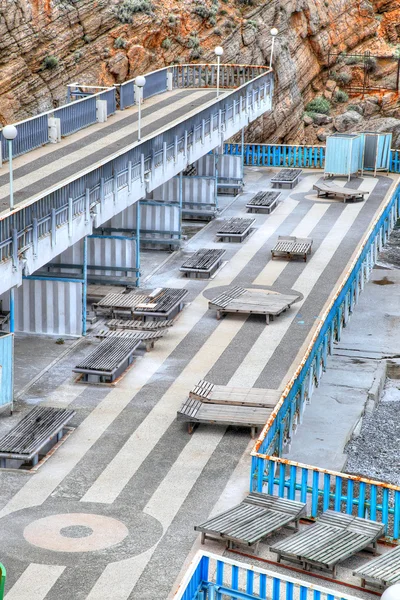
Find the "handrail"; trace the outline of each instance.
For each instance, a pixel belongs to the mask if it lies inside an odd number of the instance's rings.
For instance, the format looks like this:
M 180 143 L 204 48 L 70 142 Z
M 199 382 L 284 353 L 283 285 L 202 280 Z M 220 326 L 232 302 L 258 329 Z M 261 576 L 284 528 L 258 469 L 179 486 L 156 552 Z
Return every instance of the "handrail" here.
M 394 189 L 387 201 L 373 221 L 368 230 L 364 235 L 363 239 L 354 257 L 341 282 L 337 288 L 328 305 L 320 319 L 316 327 L 312 338 L 295 372 L 285 387 L 277 404 L 273 410 L 267 422 L 256 441 L 254 448 L 251 452 L 252 456 L 259 456 L 258 451 L 284 402 L 290 391 L 293 387 L 302 369 L 306 363 L 313 349 L 319 334 L 327 318 L 342 290 L 346 284 L 350 275 L 360 259 L 366 246 L 369 242 L 375 228 L 387 208 L 393 200 L 396 190 Z
M 191 600 L 202 597 L 199 593 L 209 590 L 207 597 L 212 598 L 226 595 L 232 598 L 242 598 L 258 600 L 266 600 L 270 598 L 274 600 L 293 600 L 293 598 L 318 598 L 322 597 L 332 600 L 357 600 L 353 596 L 303 580 L 273 571 L 260 568 L 250 564 L 241 562 L 219 555 L 199 550 L 191 562 L 177 590 L 173 596 L 174 600 Z
M 170 129 L 183 123 L 199 113 L 204 111 L 214 105 L 225 103 L 233 95 L 245 89 L 251 84 L 256 82 L 267 74 L 274 71 L 268 68 L 266 73 L 264 73 L 234 89 L 227 92 L 222 96 L 210 100 L 201 106 L 201 110 L 195 108 L 191 111 L 180 118 L 167 125 L 163 128 L 147 136 L 142 137 L 141 141 L 136 141 L 122 149 L 75 174 L 65 180 L 38 194 L 27 201 L 22 206 L 18 205 L 12 210 L 0 216 L 0 222 L 11 215 L 47 196 L 55 191 L 84 176 L 100 168 L 132 150 L 158 137 Z M 214 112 L 213 118 L 219 114 Z M 158 154 L 162 153 L 161 149 Z M 150 157 L 146 156 L 145 160 Z

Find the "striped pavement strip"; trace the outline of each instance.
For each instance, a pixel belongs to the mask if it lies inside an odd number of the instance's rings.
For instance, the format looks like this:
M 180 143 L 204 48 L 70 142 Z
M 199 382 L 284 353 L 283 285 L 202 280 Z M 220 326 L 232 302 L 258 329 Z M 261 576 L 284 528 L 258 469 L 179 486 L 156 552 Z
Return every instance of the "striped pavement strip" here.
M 125 137 L 137 131 L 137 123 L 133 122 L 109 134 L 94 142 L 88 144 L 83 147 L 69 153 L 64 156 L 53 161 L 50 160 L 48 164 L 42 166 L 41 168 L 21 177 L 16 179 L 14 183 L 14 191 L 17 192 L 32 184 L 37 182 L 48 176 L 52 175 L 56 171 L 60 171 L 64 168 L 89 156 L 109 145 L 119 141 Z M 159 119 L 165 117 L 167 109 L 164 107 L 145 116 L 142 120 L 142 129 L 154 123 Z M 9 193 L 9 187 L 8 183 L 0 187 L 0 199 L 7 197 Z M 174 110 L 187 106 L 187 98 L 184 98 L 179 101 L 174 101 Z M 200 91 L 190 96 L 192 102 L 204 96 L 204 91 Z M 93 131 L 90 127 L 84 130 L 90 135 Z M 54 151 L 59 149 L 54 144 Z
M 213 365 L 212 360 L 216 360 L 228 345 L 229 331 L 235 336 L 245 319 L 231 321 L 231 325 L 225 325 L 229 320 L 224 321 L 217 325 L 215 331 L 200 351 L 184 370 L 179 377 L 179 381 L 172 385 L 158 403 L 130 437 L 121 450 L 111 461 L 96 481 L 81 500 L 111 503 L 115 500 L 149 453 L 152 447 L 158 439 L 168 428 L 177 415 L 171 409 L 171 404 L 178 409 L 188 389 L 199 379 L 204 376 Z M 299 203 L 289 202 L 272 219 L 268 219 L 236 254 L 234 259 L 223 270 L 205 289 L 209 289 L 216 286 L 227 285 L 239 274 L 249 261 L 260 249 L 268 238 L 277 230 Z M 194 309 L 197 304 L 202 303 L 202 317 L 208 310 L 208 301 L 204 298 L 203 293 L 185 310 Z M 197 359 L 204 356 L 208 369 L 198 368 Z M 210 348 L 210 339 L 214 344 L 214 340 L 223 339 L 214 347 Z M 226 330 L 228 336 L 226 340 L 220 334 Z M 240 326 L 235 328 L 235 334 L 232 328 L 235 323 Z M 186 376 L 185 384 L 181 384 Z
M 225 433 L 225 427 L 218 430 L 203 430 L 191 438 L 170 470 L 166 475 L 144 509 L 145 513 L 149 514 L 161 522 L 165 532 L 179 511 L 183 503 L 195 484 L 198 477 Z M 266 327 L 243 361 L 242 365 L 231 379 L 228 385 L 239 386 L 253 386 L 271 355 L 291 325 L 294 318 L 284 318 L 272 327 Z M 327 238 L 327 242 L 318 255 L 314 265 L 306 262 L 301 274 L 296 283 L 295 290 L 302 286 L 305 300 L 318 280 L 319 276 L 331 259 L 356 218 L 362 205 L 347 206 L 340 215 Z M 143 560 L 132 559 L 129 563 L 125 560 L 126 575 L 135 586 L 146 565 Z M 114 565 L 108 566 L 94 586 L 99 589 L 110 578 L 115 579 Z M 270 336 L 260 344 L 260 338 L 276 330 L 272 344 Z M 173 410 L 174 394 L 168 400 L 169 410 Z M 118 595 L 118 600 L 127 600 L 133 588 L 130 589 L 128 595 Z M 130 460 L 135 459 L 138 448 L 132 451 Z M 175 404 L 178 408 L 182 398 L 180 394 Z M 89 497 L 93 501 L 98 501 L 97 497 Z M 120 574 L 121 565 L 116 568 Z M 90 594 L 86 600 L 93 600 Z M 264 348 L 268 342 L 268 351 Z M 147 437 L 146 443 L 152 442 Z M 303 280 L 308 285 L 302 285 Z M 185 471 L 185 477 L 180 476 Z M 152 555 L 158 543 L 152 550 Z M 157 438 L 161 437 L 158 432 Z
M 22 574 L 21 576 L 13 586 L 6 594 L 4 600 L 43 600 L 58 579 L 65 570 L 65 566 L 48 565 L 31 563 Z
M 311 233 L 325 214 L 329 207 L 329 204 L 317 204 L 312 207 L 291 234 L 292 236 L 301 237 L 309 237 Z M 272 286 L 289 263 L 287 260 L 272 260 L 271 257 L 267 264 L 263 270 L 254 281 L 254 285 Z
M 133 369 L 128 372 L 116 388 L 109 393 L 80 425 L 46 465 L 18 491 L 0 512 L 0 518 L 15 511 L 42 504 L 73 469 L 128 404 L 164 363 L 167 358 L 204 315 L 208 310 L 208 302 L 201 293 L 183 312 L 163 346 L 156 347 L 152 352 L 146 355 L 141 369 Z M 298 202 L 290 201 L 275 211 L 274 218 L 268 219 L 238 251 L 232 264 L 221 272 L 222 277 L 217 276 L 207 287 L 214 287 L 218 285 L 228 285 L 240 272 L 263 245 L 268 237 L 272 236 L 297 206 Z M 127 450 L 129 461 L 121 464 L 117 458 L 113 459 L 94 485 L 94 489 L 101 488 L 104 480 L 105 492 L 108 496 L 107 486 L 110 479 L 121 480 L 120 488 L 113 493 L 113 498 L 119 494 L 136 469 L 127 473 L 132 458 L 129 441 L 120 452 L 122 457 Z M 148 420 L 145 422 L 139 432 L 146 430 Z M 122 480 L 121 473 L 126 474 L 126 478 Z M 82 392 L 79 388 L 77 396 Z M 96 491 L 96 496 L 101 495 Z

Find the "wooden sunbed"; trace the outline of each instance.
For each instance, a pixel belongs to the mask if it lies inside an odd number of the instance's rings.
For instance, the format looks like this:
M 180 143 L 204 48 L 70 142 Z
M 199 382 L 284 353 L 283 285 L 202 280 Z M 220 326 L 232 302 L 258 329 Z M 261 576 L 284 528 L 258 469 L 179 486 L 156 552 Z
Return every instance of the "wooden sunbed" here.
M 379 556 L 373 560 L 366 563 L 353 572 L 353 574 L 360 577 L 362 588 L 367 585 L 383 588 L 393 585 L 400 581 L 400 546 L 397 547 Z
M 196 386 L 189 392 L 189 397 L 205 403 L 223 404 L 269 408 L 274 408 L 279 400 L 281 395 L 280 390 L 275 390 L 260 388 L 246 388 L 218 385 L 213 384 L 205 380 L 200 380 Z
M 299 180 L 301 174 L 303 169 L 289 168 L 283 168 L 275 175 L 271 178 L 271 182 L 274 187 L 282 188 L 283 186 L 287 186 L 291 189 L 296 186 Z
M 306 263 L 307 257 L 311 252 L 313 240 L 310 238 L 298 238 L 294 236 L 279 236 L 277 242 L 271 251 L 272 255 L 272 258 L 281 257 L 290 260 L 293 258 L 302 258 Z
M 314 567 L 331 571 L 335 577 L 337 565 L 341 562 L 360 551 L 372 546 L 373 551 L 376 551 L 376 545 L 377 541 L 384 531 L 384 524 L 329 510 L 319 518 L 315 524 L 271 547 L 271 551 L 277 554 L 279 563 L 283 559 L 301 564 L 303 568 Z
M 277 316 L 284 312 L 294 303 L 298 300 L 298 296 L 292 295 L 287 295 L 270 292 L 269 290 L 247 289 L 236 286 L 220 294 L 209 302 L 209 309 L 217 309 L 217 319 L 219 319 L 227 313 L 256 314 L 265 316 L 267 324 Z
M 286 499 L 255 492 L 248 495 L 241 503 L 195 527 L 195 530 L 201 532 L 201 544 L 208 538 L 215 539 L 225 542 L 228 548 L 236 544 L 250 547 L 255 545 L 257 551 L 259 543 L 270 534 L 283 527 L 287 527 L 294 522 L 294 529 L 297 530 L 299 520 L 305 513 L 306 504 Z
M 339 186 L 332 182 L 319 182 L 313 185 L 313 189 L 317 191 L 317 196 L 320 197 L 320 196 L 328 198 L 331 197 L 342 199 L 344 203 L 349 200 L 364 200 L 364 196 L 370 192 L 360 189 L 353 189 L 349 187 L 345 186 Z

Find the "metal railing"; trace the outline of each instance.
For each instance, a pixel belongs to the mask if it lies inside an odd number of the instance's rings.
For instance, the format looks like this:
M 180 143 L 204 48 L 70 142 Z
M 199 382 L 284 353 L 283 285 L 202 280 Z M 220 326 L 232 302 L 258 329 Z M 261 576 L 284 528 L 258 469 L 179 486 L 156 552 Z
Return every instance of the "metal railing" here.
M 210 102 L 196 114 L 188 118 L 184 117 L 181 122 L 163 132 L 162 136 L 155 134 L 143 142 L 137 143 L 96 165 L 95 169 L 88 169 L 70 183 L 46 196 L 34 198 L 22 208 L 16 207 L 11 215 L 0 216 L 0 261 L 11 259 L 17 264 L 18 254 L 23 252 L 32 244 L 36 254 L 38 239 L 49 234 L 55 236 L 56 229 L 68 223 L 80 214 L 86 213 L 86 219 L 89 220 L 91 211 L 98 205 L 102 205 L 109 194 L 114 194 L 115 200 L 122 189 L 139 180 L 143 181 L 146 174 L 154 175 L 157 168 L 165 168 L 168 161 L 177 161 L 179 153 L 185 155 L 198 143 L 205 142 L 205 136 L 210 136 L 216 131 L 222 131 L 241 114 L 251 114 L 265 99 L 265 111 L 271 107 L 272 97 L 272 72 L 268 72 L 238 89 Z
M 326 147 L 321 145 L 295 145 L 273 144 L 245 144 L 243 154 L 244 164 L 249 166 L 290 167 L 323 169 L 325 165 L 325 157 Z M 392 149 L 390 155 L 389 172 L 396 173 L 400 173 L 400 150 Z M 224 145 L 224 154 L 242 156 L 242 144 L 228 143 Z
M 378 252 L 382 249 L 400 213 L 400 185 L 398 185 L 365 236 L 363 241 L 342 282 L 337 288 L 332 300 L 320 319 L 309 345 L 295 373 L 283 391 L 280 399 L 258 439 L 252 454 L 251 477 L 251 490 L 262 491 L 266 484 L 271 490 L 275 487 L 274 473 L 271 469 L 271 462 L 285 464 L 291 469 L 298 465 L 294 462 L 286 461 L 281 458 L 285 446 L 289 444 L 293 433 L 300 422 L 304 410 L 326 367 L 328 354 L 333 353 L 333 343 L 340 340 L 342 329 L 347 323 L 376 261 Z M 391 500 L 393 510 L 386 511 L 386 489 L 392 489 L 398 492 L 400 488 L 383 483 L 373 482 L 382 492 L 383 504 L 364 504 L 374 516 L 378 516 L 385 523 L 387 536 L 397 540 L 399 536 L 400 497 L 396 492 Z M 316 473 L 310 493 L 314 500 L 313 516 L 315 516 L 316 498 L 321 496 L 319 473 L 324 472 L 337 480 L 338 473 L 302 465 L 304 472 Z M 280 496 L 288 493 L 292 494 L 294 489 L 300 489 L 293 478 L 287 481 L 281 478 L 277 489 Z M 338 487 L 341 500 L 353 509 L 359 500 L 352 498 L 352 483 L 347 488 L 346 494 Z M 340 474 L 347 481 L 352 480 L 351 476 Z M 309 484 L 305 478 L 301 484 L 303 488 Z M 367 484 L 367 479 L 354 478 Z M 370 513 L 362 515 L 372 518 Z M 364 514 L 364 505 L 361 501 L 362 510 Z
M 303 600 L 356 600 L 355 597 L 308 582 L 267 570 L 263 570 L 251 565 L 242 563 L 210 553 L 199 551 L 193 560 L 183 580 L 174 596 L 174 600 L 216 600 L 220 598 L 231 598 L 235 600 L 292 600 L 296 598 Z
M 198 87 L 216 87 L 217 83 L 217 64 L 196 64 L 194 65 L 186 64 L 184 65 L 177 65 L 173 67 L 173 84 L 175 88 Z M 268 67 L 263 66 L 220 64 L 220 88 L 233 88 L 238 87 L 254 79 L 259 75 L 268 71 Z
M 59 118 L 61 125 L 61 135 L 68 135 L 92 124 L 97 121 L 96 110 L 96 99 L 107 100 L 107 114 L 110 115 L 116 111 L 116 89 L 112 87 L 83 98 L 71 102 L 57 109 L 53 109 L 40 114 L 36 116 L 14 124 L 17 129 L 18 134 L 13 143 L 13 156 L 18 156 L 39 147 L 49 143 L 49 126 L 48 119 L 52 117 Z M 1 156 L 3 160 L 8 158 L 8 144 L 0 132 Z

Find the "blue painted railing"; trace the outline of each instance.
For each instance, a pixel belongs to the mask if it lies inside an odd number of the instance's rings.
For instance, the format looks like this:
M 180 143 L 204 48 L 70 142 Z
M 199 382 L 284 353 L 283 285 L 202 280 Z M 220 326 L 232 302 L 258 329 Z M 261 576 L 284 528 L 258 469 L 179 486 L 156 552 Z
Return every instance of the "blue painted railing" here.
M 400 214 L 400 184 L 394 192 L 366 234 L 364 241 L 330 304 L 322 316 L 312 339 L 298 368 L 283 392 L 280 400 L 271 415 L 258 440 L 252 453 L 251 480 L 251 490 L 262 491 L 266 486 L 271 490 L 277 491 L 280 496 L 288 495 L 292 497 L 299 489 L 304 494 L 311 494 L 313 505 L 311 516 L 315 516 L 320 496 L 327 493 L 325 487 L 327 480 L 321 484 L 319 475 L 322 471 L 312 466 L 301 466 L 302 470 L 300 483 L 295 477 L 297 464 L 280 458 L 286 445 L 290 443 L 292 435 L 301 420 L 303 412 L 326 367 L 327 357 L 333 350 L 333 343 L 340 340 L 342 328 L 346 325 L 376 261 L 377 255 L 387 240 L 390 232 Z M 361 486 L 361 499 L 353 496 L 353 483 L 347 483 L 344 490 L 336 473 L 325 471 L 335 482 L 334 506 L 342 507 L 342 501 L 350 511 L 357 505 L 363 516 L 375 517 L 386 525 L 386 536 L 399 540 L 400 487 L 390 486 L 384 483 L 374 482 L 372 490 L 379 490 L 377 503 L 373 503 L 376 491 L 371 491 L 372 497 L 370 506 L 367 501 Z M 280 479 L 276 485 L 274 471 L 271 467 L 271 461 L 287 465 L 292 474 L 286 481 L 284 468 L 280 473 Z M 349 476 L 340 474 L 349 482 L 354 480 Z M 312 483 L 307 478 L 307 473 L 312 473 Z
M 245 166 L 287 167 L 310 168 L 324 169 L 325 164 L 325 146 L 313 145 L 306 146 L 298 145 L 266 144 L 245 144 L 243 156 Z M 390 172 L 396 173 L 400 173 L 400 150 L 391 150 L 390 157 L 389 168 Z M 225 154 L 240 156 L 242 155 L 242 145 L 238 144 L 226 143 L 224 147 Z
M 315 600 L 323 598 L 327 600 L 356 600 L 355 597 L 328 589 L 318 585 L 255 567 L 206 552 L 198 552 L 191 564 L 175 595 L 173 600 L 217 600 L 221 598 L 231 598 L 235 600 L 292 600 L 297 597 L 303 600 Z
M 61 136 L 66 136 L 92 124 L 97 123 L 97 118 L 96 97 L 92 96 L 64 106 L 54 111 L 54 117 L 59 118 L 61 126 Z

